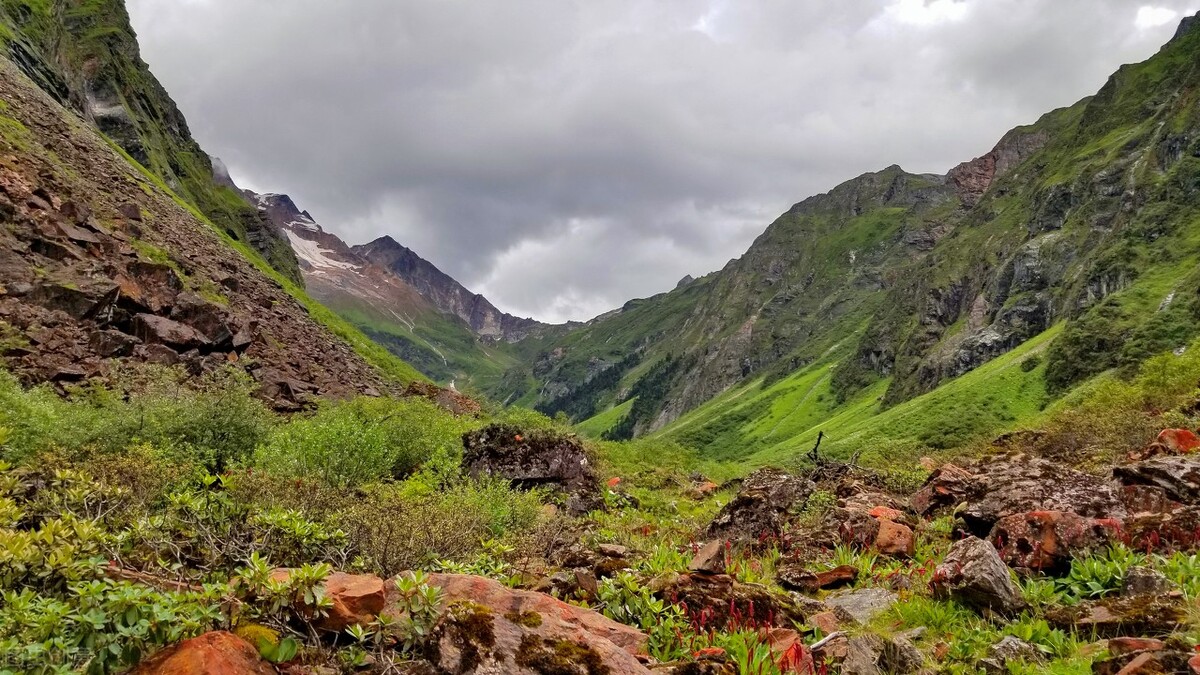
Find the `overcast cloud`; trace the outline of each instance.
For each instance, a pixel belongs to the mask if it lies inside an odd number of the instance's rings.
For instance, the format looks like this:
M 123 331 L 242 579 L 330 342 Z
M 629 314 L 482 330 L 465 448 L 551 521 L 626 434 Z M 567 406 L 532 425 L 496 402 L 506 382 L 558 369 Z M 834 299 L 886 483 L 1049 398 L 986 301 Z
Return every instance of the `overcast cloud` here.
M 588 318 L 630 299 L 668 290 L 685 274 L 700 276 L 739 256 L 774 217 L 796 202 L 864 172 L 898 164 L 913 172 L 940 172 L 987 151 L 1006 130 L 1096 91 L 1119 64 L 1147 59 L 1171 36 L 1180 18 L 1200 4 L 1192 0 L 666 0 L 127 0 L 145 58 L 180 106 L 202 146 L 227 162 L 236 181 L 259 191 L 287 192 L 325 227 L 355 245 L 388 233 L 505 310 L 550 321 Z

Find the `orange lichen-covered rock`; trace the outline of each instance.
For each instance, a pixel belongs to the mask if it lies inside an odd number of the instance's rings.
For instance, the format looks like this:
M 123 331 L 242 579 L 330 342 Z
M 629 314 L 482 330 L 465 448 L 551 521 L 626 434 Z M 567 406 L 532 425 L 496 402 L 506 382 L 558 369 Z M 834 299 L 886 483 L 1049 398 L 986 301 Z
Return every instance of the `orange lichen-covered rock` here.
M 258 650 L 240 637 L 225 631 L 213 631 L 194 638 L 182 641 L 151 656 L 131 671 L 131 675 L 276 675 L 276 669 L 260 657 Z

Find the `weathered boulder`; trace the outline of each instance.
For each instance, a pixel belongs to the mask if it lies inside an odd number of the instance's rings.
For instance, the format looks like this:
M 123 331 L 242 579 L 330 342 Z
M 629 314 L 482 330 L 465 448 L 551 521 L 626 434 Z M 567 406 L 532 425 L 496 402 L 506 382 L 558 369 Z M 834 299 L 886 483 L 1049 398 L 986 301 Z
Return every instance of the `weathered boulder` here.
M 1001 559 L 1011 567 L 1038 571 L 1054 575 L 1067 572 L 1072 559 L 1108 544 L 1120 533 L 1121 523 L 1084 517 L 1072 512 L 1052 511 L 1036 511 L 1004 517 L 997 522 L 988 539 L 999 552 Z
M 1019 456 L 1008 460 L 992 462 L 980 475 L 984 482 L 976 497 L 970 499 L 959 514 L 968 532 L 980 538 L 986 538 L 999 520 L 1007 516 L 1037 511 L 1069 511 L 1085 517 L 1123 519 L 1126 514 L 1115 483 L 1044 459 Z
M 214 631 L 178 643 L 152 655 L 130 671 L 130 675 L 271 675 L 277 672 L 273 666 L 261 658 L 257 649 L 241 638 L 227 631 Z
M 709 525 L 707 531 L 709 536 L 756 541 L 766 537 L 778 537 L 783 534 L 793 512 L 802 508 L 816 486 L 810 481 L 775 468 L 764 468 L 756 471 L 745 478 L 736 497 L 725 505 Z
M 916 513 L 922 516 L 929 516 L 943 509 L 952 508 L 968 500 L 982 488 L 983 480 L 975 474 L 953 464 L 945 464 L 933 471 L 922 486 L 911 498 L 911 506 Z
M 913 531 L 906 525 L 887 519 L 878 519 L 879 527 L 873 546 L 880 553 L 884 555 L 901 558 L 911 558 L 915 552 L 915 539 Z
M 432 574 L 428 583 L 443 590 L 447 609 L 434 632 L 427 658 L 442 672 L 469 674 L 497 674 L 538 675 L 546 673 L 589 675 L 604 672 L 614 675 L 650 673 L 634 656 L 644 651 L 647 637 L 639 631 L 611 620 L 596 612 L 564 603 L 544 594 L 510 589 L 493 580 L 469 575 Z
M 87 320 L 99 318 L 110 311 L 119 294 L 119 287 L 111 282 L 103 281 L 91 281 L 80 283 L 45 281 L 36 284 L 25 297 L 30 302 L 48 309 L 62 311 L 75 320 Z
M 688 571 L 706 574 L 723 574 L 726 570 L 726 559 L 725 542 L 719 539 L 714 539 L 703 546 L 699 549 L 689 564 Z
M 137 338 L 115 330 L 98 330 L 91 333 L 89 337 L 89 347 L 98 355 L 105 358 L 125 356 L 131 355 L 134 349 L 141 342 Z
M 542 487 L 551 488 L 567 495 L 566 509 L 574 513 L 583 513 L 603 506 L 598 480 L 591 462 L 582 444 L 575 438 L 551 432 L 526 433 L 514 426 L 494 424 L 480 430 L 466 433 L 463 437 L 464 450 L 463 465 L 472 476 L 491 475 L 507 479 L 516 487 L 523 489 Z
M 1050 625 L 1079 631 L 1092 632 L 1102 637 L 1112 637 L 1124 635 L 1137 635 L 1144 636 L 1169 635 L 1187 621 L 1187 605 L 1176 597 L 1117 596 L 1066 607 L 1054 607 L 1046 611 L 1045 616 Z
M 873 619 L 891 608 L 898 600 L 896 594 L 883 588 L 866 588 L 850 591 L 840 592 L 826 599 L 824 604 L 831 608 L 839 618 L 863 625 L 870 623 Z
M 234 334 L 226 320 L 224 309 L 192 293 L 182 293 L 177 298 L 170 315 L 171 319 L 187 325 L 201 334 L 214 347 L 219 349 L 228 348 L 232 345 Z
M 783 588 L 809 593 L 814 593 L 823 589 L 829 589 L 852 584 L 857 579 L 859 572 L 857 567 L 850 565 L 843 565 L 826 571 L 814 572 L 807 569 L 803 562 L 796 560 L 784 560 L 777 568 L 776 574 L 777 580 Z
M 1132 566 L 1126 571 L 1121 590 L 1122 595 L 1131 596 L 1163 595 L 1175 589 L 1174 584 L 1163 574 L 1151 568 L 1136 566 Z
M 143 313 L 134 316 L 132 324 L 132 333 L 144 342 L 150 344 L 161 344 L 182 351 L 201 347 L 209 344 L 206 338 L 197 331 L 186 325 L 161 316 Z
M 1036 663 L 1043 660 L 1043 654 L 1037 646 L 1013 636 L 1005 636 L 996 643 L 990 646 L 988 650 L 989 657 L 999 668 L 999 672 L 1009 673 L 1008 664 L 1021 662 L 1028 663 Z
M 1177 456 L 1159 456 L 1131 464 L 1119 466 L 1113 469 L 1113 475 L 1125 485 L 1142 485 L 1158 487 L 1171 499 L 1189 505 L 1200 503 L 1200 455 L 1179 455 Z
M 1014 614 L 1026 606 L 1021 592 L 993 545 L 977 537 L 968 537 L 955 543 L 943 562 L 935 571 L 931 584 L 935 596 L 942 598 L 952 598 L 978 610 L 989 610 L 1004 614 Z
M 1137 550 L 1148 550 L 1162 552 L 1191 549 L 1200 544 L 1200 506 L 1182 506 L 1168 511 L 1153 513 L 1142 513 L 1129 517 L 1125 522 L 1125 537 L 1131 547 Z
M 166 264 L 144 261 L 135 261 L 126 266 L 124 273 L 117 272 L 113 278 L 120 288 L 121 296 L 120 304 L 135 313 L 139 312 L 160 313 L 169 311 L 173 305 L 177 295 L 183 291 L 184 285 L 174 268 Z
M 652 580 L 649 586 L 657 597 L 683 607 L 692 621 L 706 630 L 711 628 L 720 629 L 732 622 L 739 625 L 792 627 L 793 622 L 804 621 L 804 613 L 792 598 L 759 584 L 742 583 L 725 574 L 682 574 L 662 577 Z
M 324 579 L 323 586 L 326 597 L 333 603 L 327 610 L 327 615 L 317 620 L 316 625 L 320 628 L 338 633 L 356 624 L 369 624 L 384 610 L 386 599 L 385 582 L 375 575 L 359 575 L 334 572 Z M 286 581 L 293 571 L 285 568 L 279 568 L 271 571 L 271 578 L 275 581 Z

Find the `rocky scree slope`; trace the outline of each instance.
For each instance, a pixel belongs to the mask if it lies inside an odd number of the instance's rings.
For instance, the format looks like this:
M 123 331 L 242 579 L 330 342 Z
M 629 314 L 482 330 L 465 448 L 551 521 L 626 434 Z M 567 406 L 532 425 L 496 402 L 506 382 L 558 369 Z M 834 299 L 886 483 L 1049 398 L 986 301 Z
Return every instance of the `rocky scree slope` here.
M 20 69 L 64 107 L 74 110 L 236 240 L 249 244 L 274 268 L 296 284 L 303 285 L 297 261 L 284 236 L 236 191 L 215 181 L 209 157 L 192 138 L 185 118 L 140 57 L 138 44 L 122 0 L 91 0 L 84 2 L 61 0 L 3 0 L 0 4 L 0 43 L 7 55 Z
M 1200 194 L 1195 179 L 1200 163 L 1200 36 L 1185 24 L 1171 42 L 1146 62 L 1121 67 L 1097 94 L 1007 133 L 991 152 L 941 175 L 911 174 L 895 166 L 859 177 L 794 206 L 774 222 L 744 254 L 723 269 L 651 299 L 633 301 L 563 337 L 534 337 L 519 345 L 529 359 L 506 374 L 496 393 L 551 412 L 563 409 L 580 421 L 623 401 L 628 405 L 610 432 L 620 438 L 660 429 L 722 392 L 750 383 L 768 385 L 809 364 L 833 358 L 829 390 L 845 401 L 885 379 L 884 406 L 906 401 L 1009 351 L 1063 321 L 1067 325 L 1046 354 L 1045 380 L 1050 391 L 1062 391 L 1108 368 L 1135 363 L 1151 354 L 1183 346 L 1194 333 L 1198 305 L 1200 245 L 1194 224 L 1200 217 Z
M 92 128 L 60 106 L 6 60 L 0 60 L 0 218 L 6 224 L 0 235 L 0 318 L 4 321 L 3 362 L 27 382 L 67 383 L 108 374 L 121 361 L 182 365 L 196 374 L 230 363 L 240 364 L 260 383 L 262 395 L 281 410 L 296 409 L 312 397 L 381 393 L 389 387 L 375 368 L 309 316 L 310 310 L 233 248 L 230 242 L 147 173 L 142 173 Z

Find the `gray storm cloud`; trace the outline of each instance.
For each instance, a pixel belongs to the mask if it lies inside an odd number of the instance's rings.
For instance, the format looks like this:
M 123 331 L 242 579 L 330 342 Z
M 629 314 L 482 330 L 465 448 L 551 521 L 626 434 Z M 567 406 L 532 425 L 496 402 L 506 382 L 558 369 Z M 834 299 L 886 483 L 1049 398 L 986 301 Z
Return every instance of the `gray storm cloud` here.
M 1096 91 L 1119 64 L 1147 58 L 1170 37 L 1179 19 L 1199 4 L 1194 0 L 736 0 L 519 0 L 127 0 L 147 61 L 182 108 L 202 146 L 227 161 L 235 178 L 254 189 L 288 192 L 329 230 L 356 244 L 389 233 L 507 311 L 546 320 L 585 319 L 634 298 L 668 290 L 681 276 L 706 274 L 739 255 L 780 211 L 855 175 L 897 163 L 910 170 L 940 172 L 986 151 L 1006 130 Z

